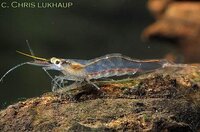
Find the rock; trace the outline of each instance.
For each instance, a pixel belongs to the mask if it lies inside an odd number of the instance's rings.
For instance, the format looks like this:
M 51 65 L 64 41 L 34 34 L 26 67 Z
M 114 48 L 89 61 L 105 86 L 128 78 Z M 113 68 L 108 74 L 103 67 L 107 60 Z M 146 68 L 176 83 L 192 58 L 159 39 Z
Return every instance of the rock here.
M 67 92 L 62 90 L 56 93 L 46 93 L 40 97 L 32 98 L 26 100 L 9 106 L 7 108 L 0 111 L 0 131 L 196 131 L 200 130 L 200 65 L 186 65 L 182 67 L 178 66 L 168 67 L 154 71 L 150 73 L 141 73 L 133 77 L 120 80 L 100 81 L 96 82 L 101 89 L 99 91 L 89 85 L 75 89 Z
M 154 39 L 159 40 L 169 41 L 175 45 L 180 51 L 184 56 L 186 62 L 194 63 L 195 62 L 200 62 L 200 38 L 200 15 L 196 12 L 200 12 L 200 1 L 196 0 L 163 0 L 162 1 L 158 0 L 149 0 L 148 6 L 149 5 L 150 10 L 155 17 L 156 18 L 156 22 L 146 28 L 142 35 L 144 39 L 148 39 L 150 40 Z

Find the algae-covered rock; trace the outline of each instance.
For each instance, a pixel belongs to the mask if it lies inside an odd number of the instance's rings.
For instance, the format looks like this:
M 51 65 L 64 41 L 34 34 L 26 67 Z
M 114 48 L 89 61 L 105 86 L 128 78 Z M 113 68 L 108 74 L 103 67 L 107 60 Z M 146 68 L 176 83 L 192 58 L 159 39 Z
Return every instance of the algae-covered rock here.
M 56 93 L 47 93 L 41 96 L 42 97 L 33 98 L 11 105 L 5 109 L 0 111 L 0 131 L 196 131 L 200 130 L 200 65 L 187 65 L 183 67 L 168 67 L 149 73 L 143 73 L 139 74 L 134 77 L 118 80 L 98 81 L 96 82 L 101 89 L 102 90 L 97 90 L 89 85 L 77 88 L 71 91 L 67 91 L 64 89 L 60 90 Z

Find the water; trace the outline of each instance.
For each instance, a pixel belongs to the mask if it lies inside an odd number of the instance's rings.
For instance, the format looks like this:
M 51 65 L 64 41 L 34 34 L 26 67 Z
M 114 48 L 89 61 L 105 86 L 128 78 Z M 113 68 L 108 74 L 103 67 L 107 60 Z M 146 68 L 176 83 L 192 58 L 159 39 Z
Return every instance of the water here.
M 0 29 L 1 34 L 0 55 L 1 62 L 0 69 L 0 75 L 2 75 L 10 68 L 15 65 L 27 61 L 31 59 L 17 54 L 15 51 L 18 50 L 29 53 L 25 40 L 28 39 L 33 50 L 37 56 L 48 58 L 55 56 L 55 57 L 79 59 L 90 59 L 110 53 L 121 53 L 128 56 L 139 59 L 146 59 L 161 58 L 172 48 L 165 45 L 157 43 L 142 42 L 140 36 L 145 27 L 152 23 L 153 19 L 146 8 L 146 0 L 123 0 L 125 1 L 117 0 L 100 0 L 102 1 L 88 0 L 84 1 L 78 0 L 74 2 L 73 8 L 67 9 L 23 9 L 19 8 L 15 9 L 0 9 Z M 0 106 L 3 107 L 22 99 L 38 96 L 46 92 L 51 91 L 50 78 L 39 67 L 29 66 L 27 65 L 16 70 L 9 74 L 0 85 L 1 94 L 0 95 Z

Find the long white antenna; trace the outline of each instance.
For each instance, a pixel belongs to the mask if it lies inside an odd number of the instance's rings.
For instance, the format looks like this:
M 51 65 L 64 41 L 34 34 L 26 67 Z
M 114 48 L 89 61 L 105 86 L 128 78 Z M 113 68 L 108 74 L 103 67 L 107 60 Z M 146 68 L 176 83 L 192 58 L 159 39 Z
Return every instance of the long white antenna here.
M 17 68 L 22 66 L 26 64 L 29 64 L 29 62 L 26 62 L 19 64 L 15 66 L 10 69 L 0 78 L 0 82 L 4 81 L 3 80 L 9 73 Z M 26 42 L 30 51 L 32 56 L 34 56 L 34 54 L 29 44 L 28 40 L 26 40 Z
M 8 73 L 9 75 L 9 73 L 17 68 L 29 63 L 30 62 L 26 62 L 19 64 L 15 66 L 10 69 L 0 78 L 0 82 L 3 81 L 3 80 Z

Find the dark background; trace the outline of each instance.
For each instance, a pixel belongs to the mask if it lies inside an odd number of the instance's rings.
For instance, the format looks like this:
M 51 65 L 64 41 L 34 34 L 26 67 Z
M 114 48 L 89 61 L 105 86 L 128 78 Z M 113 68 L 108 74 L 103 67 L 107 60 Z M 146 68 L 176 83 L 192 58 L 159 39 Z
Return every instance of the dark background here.
M 1 62 L 0 67 L 0 75 L 2 75 L 8 70 L 15 65 L 26 61 L 30 61 L 32 59 L 19 55 L 14 51 L 18 50 L 29 53 L 25 40 L 28 39 L 31 46 L 35 54 L 40 57 L 50 58 L 54 56 L 64 58 L 90 59 L 110 53 L 121 53 L 137 59 L 147 59 L 162 58 L 168 51 L 173 49 L 168 45 L 163 45 L 156 42 L 143 42 L 141 39 L 141 34 L 145 27 L 152 23 L 153 19 L 149 13 L 146 6 L 146 0 L 85 0 L 71 0 L 74 4 L 71 8 L 67 9 L 24 9 L 20 8 L 14 9 L 4 9 L 0 8 L 0 58 Z M 51 79 L 38 67 L 28 65 L 15 70 L 9 74 L 0 85 L 0 106 L 3 107 L 22 99 L 41 95 L 46 92 L 51 91 Z

